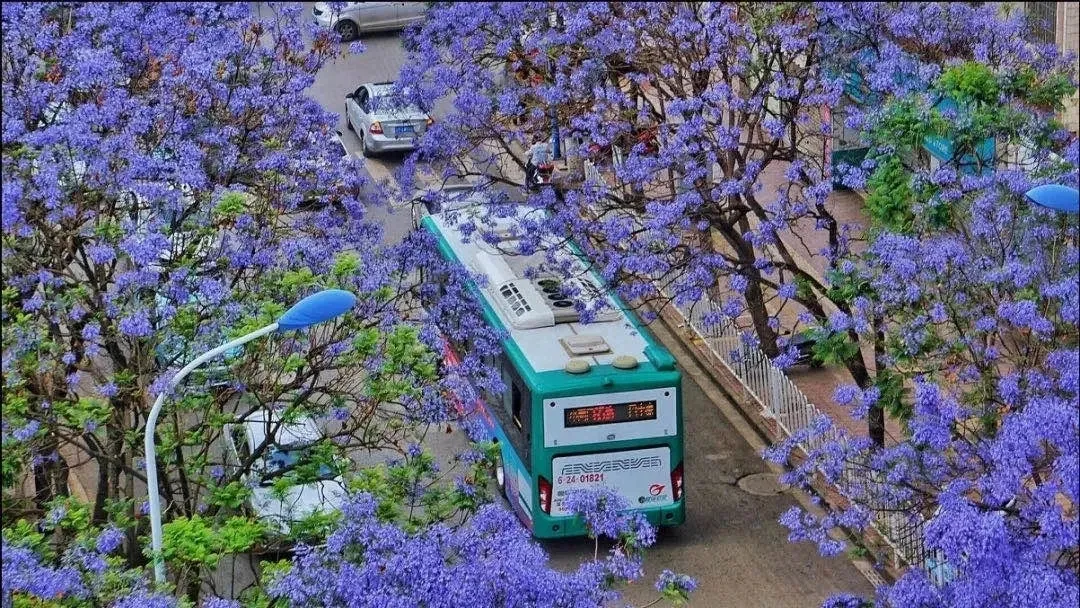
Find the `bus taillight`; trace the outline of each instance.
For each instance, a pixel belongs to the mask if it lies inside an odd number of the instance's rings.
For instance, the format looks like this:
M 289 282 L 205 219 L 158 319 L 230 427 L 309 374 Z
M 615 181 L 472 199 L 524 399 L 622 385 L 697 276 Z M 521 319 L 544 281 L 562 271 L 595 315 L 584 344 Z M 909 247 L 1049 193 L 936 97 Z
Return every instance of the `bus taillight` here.
M 550 513 L 552 489 L 551 483 L 543 477 L 539 475 L 538 480 L 539 496 L 540 506 L 543 512 Z
M 683 464 L 680 462 L 671 473 L 671 484 L 674 501 L 678 501 L 682 497 L 683 489 Z

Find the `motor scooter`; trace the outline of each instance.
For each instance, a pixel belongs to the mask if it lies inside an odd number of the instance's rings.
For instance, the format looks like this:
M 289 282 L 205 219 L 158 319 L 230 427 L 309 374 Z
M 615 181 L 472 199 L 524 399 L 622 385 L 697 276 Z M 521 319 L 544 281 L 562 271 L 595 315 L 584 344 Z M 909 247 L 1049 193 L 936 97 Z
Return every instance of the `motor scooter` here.
M 822 363 L 814 358 L 814 348 L 816 340 L 804 334 L 795 334 L 785 333 L 784 336 L 790 336 L 790 340 L 789 345 L 795 347 L 797 352 L 796 360 L 792 363 L 795 365 L 807 365 L 814 369 L 822 367 Z
M 552 183 L 552 178 L 555 168 L 554 163 L 543 163 L 534 167 L 530 174 L 526 174 L 526 183 L 528 191 L 535 191 L 545 186 L 550 186 Z

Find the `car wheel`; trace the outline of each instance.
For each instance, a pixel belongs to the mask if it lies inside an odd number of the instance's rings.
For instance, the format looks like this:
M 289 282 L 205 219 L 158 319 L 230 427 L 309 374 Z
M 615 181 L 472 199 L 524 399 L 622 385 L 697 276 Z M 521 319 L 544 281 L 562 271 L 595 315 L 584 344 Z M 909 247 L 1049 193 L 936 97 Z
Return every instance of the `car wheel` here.
M 349 131 L 355 132 L 355 129 L 351 122 L 347 105 L 346 104 L 345 112 L 346 126 Z
M 349 42 L 359 38 L 359 31 L 357 25 L 353 22 L 349 20 L 340 20 L 335 26 L 335 30 L 340 36 L 341 34 L 342 41 Z
M 362 155 L 366 158 L 371 158 L 375 155 L 372 150 L 370 150 L 366 142 L 366 137 L 363 135 L 360 136 L 362 147 L 362 151 L 361 149 Z

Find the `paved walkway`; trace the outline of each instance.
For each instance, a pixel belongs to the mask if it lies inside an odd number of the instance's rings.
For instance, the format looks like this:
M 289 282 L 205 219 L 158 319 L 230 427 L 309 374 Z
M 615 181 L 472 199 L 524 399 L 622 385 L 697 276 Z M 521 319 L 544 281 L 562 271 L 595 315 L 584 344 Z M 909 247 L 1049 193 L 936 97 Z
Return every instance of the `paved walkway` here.
M 848 407 L 838 405 L 833 398 L 835 390 L 839 385 L 854 384 L 854 379 L 845 367 L 839 366 L 828 366 L 817 369 L 801 366 L 787 370 L 787 375 L 817 408 L 852 433 L 864 436 L 868 434 L 866 421 L 854 419 Z M 800 259 L 802 267 L 812 266 L 818 279 L 823 280 L 828 261 L 822 253 L 828 246 L 828 237 L 825 231 L 816 229 L 813 220 L 805 219 L 793 224 L 790 230 L 780 234 L 780 238 L 791 252 Z M 865 208 L 863 196 L 852 190 L 834 190 L 826 201 L 827 209 L 839 223 L 854 225 L 864 228 L 870 224 Z M 786 163 L 777 163 L 770 166 L 761 179 L 763 186 L 761 197 L 766 197 L 788 181 L 783 175 L 787 167 Z M 886 441 L 895 441 L 905 434 L 897 420 L 886 419 Z M 856 252 L 864 252 L 866 244 L 861 240 L 862 230 L 854 231 L 858 239 L 853 242 L 852 249 Z M 788 328 L 793 321 L 796 313 L 791 310 L 789 315 L 781 315 L 781 324 Z M 873 356 L 871 347 L 864 347 L 864 359 L 873 363 Z

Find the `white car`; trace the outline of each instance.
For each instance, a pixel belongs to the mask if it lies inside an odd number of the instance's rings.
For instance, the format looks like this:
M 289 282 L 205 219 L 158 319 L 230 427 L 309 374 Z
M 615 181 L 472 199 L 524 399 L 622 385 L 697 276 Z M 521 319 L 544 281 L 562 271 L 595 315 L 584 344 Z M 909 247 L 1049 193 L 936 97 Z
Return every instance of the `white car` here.
M 355 40 L 361 32 L 391 31 L 403 28 L 424 18 L 426 6 L 424 2 L 346 2 L 342 8 L 334 9 L 329 2 L 316 2 L 312 10 L 312 16 L 315 22 L 323 27 L 332 28 L 346 41 Z
M 433 122 L 432 118 L 414 106 L 403 104 L 393 96 L 394 87 L 392 82 L 362 84 L 354 91 L 346 95 L 346 125 L 349 130 L 355 131 L 362 143 L 362 152 L 365 157 L 370 157 L 375 154 L 393 151 L 409 151 L 415 149 L 417 140 L 422 136 Z
M 324 464 L 310 471 L 307 483 L 292 485 L 282 497 L 275 494 L 273 484 L 280 471 L 299 466 L 310 466 L 310 447 L 322 438 L 322 434 L 311 418 L 303 418 L 284 425 L 273 411 L 261 410 L 252 413 L 244 420 L 224 426 L 224 441 L 226 445 L 226 461 L 230 466 L 237 467 L 252 455 L 252 450 L 261 445 L 269 433 L 273 433 L 271 443 L 241 479 L 253 485 L 253 495 L 249 504 L 255 515 L 281 534 L 287 534 L 294 523 L 316 512 L 327 513 L 340 509 L 346 498 L 345 480 L 330 467 Z

